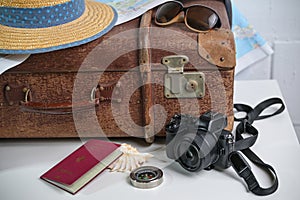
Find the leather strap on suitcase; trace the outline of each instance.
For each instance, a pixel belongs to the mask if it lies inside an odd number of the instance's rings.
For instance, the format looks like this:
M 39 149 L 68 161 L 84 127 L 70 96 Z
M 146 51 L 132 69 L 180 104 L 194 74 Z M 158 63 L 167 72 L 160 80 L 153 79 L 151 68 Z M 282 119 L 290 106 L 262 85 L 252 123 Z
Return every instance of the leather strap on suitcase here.
M 152 99 L 153 99 L 152 95 L 151 78 L 151 53 L 149 48 L 150 44 L 149 36 L 150 32 L 149 30 L 152 18 L 152 10 L 147 11 L 142 17 L 140 22 L 139 39 L 139 66 L 142 84 L 142 94 L 143 98 L 142 101 L 143 109 L 143 113 L 144 131 L 145 139 L 148 143 L 152 143 L 154 139 L 154 129 L 153 131 L 154 123 L 154 115 L 151 109 L 150 109 L 153 104 Z

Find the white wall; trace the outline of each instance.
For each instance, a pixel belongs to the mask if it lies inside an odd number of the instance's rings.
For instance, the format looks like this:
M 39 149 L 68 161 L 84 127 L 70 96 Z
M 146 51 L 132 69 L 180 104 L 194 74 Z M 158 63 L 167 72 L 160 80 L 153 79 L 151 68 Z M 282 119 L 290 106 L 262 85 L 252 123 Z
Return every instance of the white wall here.
M 297 134 L 300 142 L 300 70 L 300 13 L 299 15 L 300 4 L 300 0 L 234 0 L 234 2 L 237 7 L 253 26 L 268 42 L 274 51 L 273 55 L 255 64 L 239 74 L 236 79 L 274 79 L 278 80 L 280 86 L 283 94 Z

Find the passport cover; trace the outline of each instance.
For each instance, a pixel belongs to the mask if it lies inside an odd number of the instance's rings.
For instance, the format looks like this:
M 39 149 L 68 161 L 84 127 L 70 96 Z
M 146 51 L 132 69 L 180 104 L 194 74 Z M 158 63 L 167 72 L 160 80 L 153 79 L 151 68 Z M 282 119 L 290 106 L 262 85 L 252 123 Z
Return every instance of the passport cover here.
M 105 169 L 115 160 L 123 154 L 119 149 L 120 145 L 111 142 L 93 139 L 88 141 L 57 164 L 41 176 L 40 178 L 65 190 L 73 194 L 77 192 Z

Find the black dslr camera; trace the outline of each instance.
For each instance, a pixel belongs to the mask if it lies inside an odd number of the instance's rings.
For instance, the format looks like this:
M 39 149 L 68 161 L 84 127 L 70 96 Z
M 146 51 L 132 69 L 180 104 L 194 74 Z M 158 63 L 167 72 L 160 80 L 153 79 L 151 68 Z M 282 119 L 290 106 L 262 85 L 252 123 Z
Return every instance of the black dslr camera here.
M 171 118 L 170 123 L 166 125 L 166 139 L 167 145 L 166 152 L 168 157 L 177 161 L 185 169 L 193 172 L 205 169 L 210 169 L 215 167 L 223 169 L 230 167 L 231 165 L 229 158 L 230 153 L 234 151 L 234 141 L 232 133 L 223 129 L 227 126 L 227 117 L 220 113 L 210 111 L 205 113 L 198 118 L 187 115 L 175 115 Z

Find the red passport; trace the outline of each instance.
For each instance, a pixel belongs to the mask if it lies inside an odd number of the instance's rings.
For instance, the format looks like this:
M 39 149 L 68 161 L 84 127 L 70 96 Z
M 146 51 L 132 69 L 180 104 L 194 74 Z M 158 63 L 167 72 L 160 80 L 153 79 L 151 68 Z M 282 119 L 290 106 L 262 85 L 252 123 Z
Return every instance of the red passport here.
M 45 173 L 40 178 L 65 190 L 73 194 L 74 194 L 78 191 L 99 174 L 105 169 L 113 162 L 123 154 L 119 149 L 120 145 L 111 142 L 93 139 L 88 141 L 83 145 L 65 158 Z

